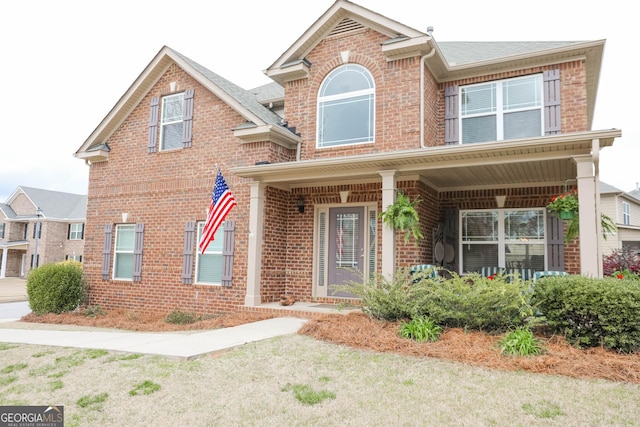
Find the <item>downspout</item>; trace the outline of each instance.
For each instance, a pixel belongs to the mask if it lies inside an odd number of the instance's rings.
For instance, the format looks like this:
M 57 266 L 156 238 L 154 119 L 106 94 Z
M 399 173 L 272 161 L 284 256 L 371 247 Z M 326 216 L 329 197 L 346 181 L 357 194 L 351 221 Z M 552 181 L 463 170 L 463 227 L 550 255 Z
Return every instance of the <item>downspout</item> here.
M 435 54 L 436 50 L 433 46 L 430 51 L 426 54 L 421 57 L 420 64 L 420 147 L 425 148 L 424 134 L 425 116 L 425 97 L 424 93 L 425 77 L 425 61 L 430 58 Z

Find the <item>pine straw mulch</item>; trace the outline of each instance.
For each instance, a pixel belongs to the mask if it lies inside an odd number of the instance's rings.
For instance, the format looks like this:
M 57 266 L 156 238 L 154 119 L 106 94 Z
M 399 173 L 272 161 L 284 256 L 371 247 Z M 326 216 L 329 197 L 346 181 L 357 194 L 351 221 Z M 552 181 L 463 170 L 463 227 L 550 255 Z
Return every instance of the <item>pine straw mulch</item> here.
M 328 314 L 307 322 L 297 333 L 320 340 L 361 349 L 418 357 L 429 357 L 458 362 L 470 365 L 509 371 L 525 371 L 544 374 L 552 374 L 584 379 L 599 379 L 640 384 L 640 353 L 622 354 L 598 348 L 578 349 L 570 345 L 560 336 L 538 336 L 546 350 L 544 354 L 531 357 L 504 356 L 500 352 L 498 345 L 500 337 L 482 332 L 464 330 L 457 328 L 446 328 L 437 342 L 421 343 L 402 338 L 398 334 L 400 323 L 375 320 L 360 312 L 354 312 L 347 314 Z M 34 323 L 65 324 L 151 332 L 162 332 L 209 329 L 230 327 L 275 317 L 273 314 L 241 312 L 216 316 L 185 325 L 167 323 L 164 316 L 135 313 L 127 310 L 114 310 L 95 317 L 90 317 L 80 313 L 49 314 L 39 316 L 32 314 L 24 316 L 21 321 Z
M 237 326 L 248 323 L 264 320 L 275 317 L 275 315 L 266 313 L 255 313 L 241 312 L 208 317 L 190 324 L 173 324 L 165 321 L 166 315 L 140 313 L 127 310 L 112 310 L 103 314 L 92 317 L 88 316 L 81 312 L 70 312 L 58 314 L 51 313 L 38 316 L 32 313 L 22 317 L 21 322 L 71 325 L 121 329 L 126 330 L 144 332 L 165 332 L 213 329 Z

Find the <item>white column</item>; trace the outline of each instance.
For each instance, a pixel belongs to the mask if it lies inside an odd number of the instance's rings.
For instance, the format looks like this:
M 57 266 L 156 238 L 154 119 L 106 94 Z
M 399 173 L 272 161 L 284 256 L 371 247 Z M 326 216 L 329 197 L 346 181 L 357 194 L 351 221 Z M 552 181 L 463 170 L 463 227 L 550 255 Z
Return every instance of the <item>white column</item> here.
M 248 253 L 247 274 L 247 283 L 245 301 L 245 306 L 257 306 L 261 304 L 260 284 L 261 272 L 261 262 L 263 238 L 264 204 L 265 184 L 261 182 L 249 182 L 250 194 L 250 204 Z
M 592 155 L 574 156 L 577 166 L 577 177 L 579 208 L 579 234 L 581 274 L 584 276 L 597 278 L 602 277 L 602 270 L 601 265 L 602 261 L 599 257 L 599 252 L 600 236 L 598 232 L 599 226 L 596 213 L 598 209 L 594 165 Z
M 7 255 L 8 250 L 6 247 L 2 249 L 2 260 L 0 270 L 0 279 L 6 278 L 5 277 L 6 273 Z
M 381 265 L 381 274 L 385 277 L 392 278 L 395 273 L 396 255 L 395 234 L 395 230 L 383 223 L 381 228 L 382 232 Z M 384 211 L 387 207 L 395 202 L 396 191 L 395 184 L 395 178 L 396 170 L 391 171 L 385 171 L 379 172 L 382 178 L 382 210 Z

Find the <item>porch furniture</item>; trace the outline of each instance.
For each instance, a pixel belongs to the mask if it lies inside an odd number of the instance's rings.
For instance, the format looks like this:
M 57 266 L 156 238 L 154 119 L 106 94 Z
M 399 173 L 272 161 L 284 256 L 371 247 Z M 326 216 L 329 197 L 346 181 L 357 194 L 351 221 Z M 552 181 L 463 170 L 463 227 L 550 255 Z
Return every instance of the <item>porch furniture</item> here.
M 422 273 L 421 277 L 426 277 L 434 279 L 438 277 L 438 266 L 431 264 L 420 264 L 411 266 L 410 271 L 410 276 L 413 276 L 419 273 Z M 413 279 L 412 283 L 415 283 L 419 280 Z
M 485 277 L 494 276 L 500 274 L 507 276 L 514 276 L 517 274 L 523 281 L 535 279 L 534 278 L 535 273 L 533 269 L 525 268 L 503 268 L 495 266 L 486 266 L 481 268 L 480 274 Z
M 554 276 L 564 276 L 569 275 L 569 273 L 562 271 L 537 271 L 536 273 L 535 271 L 534 281 L 536 281 L 541 278 L 543 277 Z

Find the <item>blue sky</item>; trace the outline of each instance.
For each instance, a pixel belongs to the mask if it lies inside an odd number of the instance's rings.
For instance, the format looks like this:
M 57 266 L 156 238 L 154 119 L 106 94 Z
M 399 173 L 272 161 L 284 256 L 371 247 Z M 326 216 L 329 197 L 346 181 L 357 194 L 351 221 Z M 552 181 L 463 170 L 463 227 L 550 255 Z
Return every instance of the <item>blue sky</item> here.
M 161 48 L 166 44 L 242 87 L 249 89 L 270 82 L 263 72 L 333 4 L 333 0 L 302 2 L 298 0 L 274 0 L 267 2 L 240 0 L 231 2 L 116 0 L 106 3 L 61 0 L 57 1 L 36 0 L 4 2 L 0 12 L 0 38 L 3 42 L 4 59 L 0 74 L 5 100 L 0 108 L 2 135 L 0 139 L 0 202 L 4 202 L 19 185 L 83 194 L 88 190 L 88 166 L 72 156 Z M 524 41 L 607 40 L 601 73 L 593 130 L 621 128 L 623 137 L 601 152 L 600 179 L 625 191 L 633 190 L 639 181 L 640 137 L 637 114 L 631 107 L 640 94 L 628 55 L 634 51 L 631 37 L 636 14 L 631 9 L 632 2 L 616 0 L 606 2 L 563 0 L 538 0 L 525 10 L 524 3 L 493 0 L 478 1 L 458 0 L 453 10 L 450 2 L 419 2 L 415 0 L 355 0 L 358 4 L 421 31 L 433 25 L 435 41 L 490 41 L 511 40 Z

